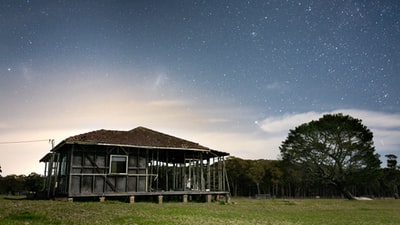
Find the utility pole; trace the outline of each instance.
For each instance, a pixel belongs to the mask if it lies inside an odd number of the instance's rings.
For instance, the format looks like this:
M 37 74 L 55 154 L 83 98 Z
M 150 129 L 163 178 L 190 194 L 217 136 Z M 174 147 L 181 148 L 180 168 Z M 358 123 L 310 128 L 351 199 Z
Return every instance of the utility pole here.
M 51 149 L 55 148 L 54 147 L 54 139 L 50 139 L 48 140 L 51 145 Z

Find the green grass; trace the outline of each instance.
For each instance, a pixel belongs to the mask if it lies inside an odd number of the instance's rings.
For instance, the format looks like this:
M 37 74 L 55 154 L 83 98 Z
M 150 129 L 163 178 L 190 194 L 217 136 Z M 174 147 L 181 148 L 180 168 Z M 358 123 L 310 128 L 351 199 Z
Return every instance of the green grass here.
M 148 202 L 140 202 L 133 204 L 118 201 L 94 202 L 63 202 L 47 200 L 34 200 L 6 199 L 0 196 L 0 224 L 279 224 L 375 224 L 400 224 L 400 200 L 351 201 L 339 199 L 329 200 L 323 199 L 301 200 L 283 200 L 279 199 L 271 200 L 258 200 L 243 198 L 232 198 L 234 204 L 208 203 L 192 203 L 166 202 L 161 205 Z

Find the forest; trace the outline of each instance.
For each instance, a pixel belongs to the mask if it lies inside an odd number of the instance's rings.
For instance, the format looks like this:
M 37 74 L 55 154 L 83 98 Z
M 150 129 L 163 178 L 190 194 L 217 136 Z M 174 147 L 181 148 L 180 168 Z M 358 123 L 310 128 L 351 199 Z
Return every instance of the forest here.
M 226 165 L 230 189 L 232 196 L 239 196 L 254 197 L 261 196 L 264 198 L 343 198 L 342 193 L 335 188 L 334 186 L 319 179 L 314 179 L 310 177 L 306 167 L 287 167 L 282 160 L 268 160 L 264 159 L 256 160 L 247 160 L 235 157 L 230 157 L 225 161 Z M 356 196 L 365 196 L 373 198 L 381 198 L 385 197 L 398 198 L 398 190 L 400 187 L 400 171 L 397 165 L 396 156 L 391 154 L 387 158 L 387 167 L 377 169 L 372 173 L 366 174 L 357 177 L 351 180 L 346 184 L 349 190 Z

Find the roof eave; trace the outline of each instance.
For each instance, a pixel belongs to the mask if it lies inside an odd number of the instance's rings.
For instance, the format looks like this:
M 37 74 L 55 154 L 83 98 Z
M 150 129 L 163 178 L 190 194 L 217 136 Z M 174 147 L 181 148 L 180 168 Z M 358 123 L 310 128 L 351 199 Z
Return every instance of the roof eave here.
M 56 151 L 57 149 L 61 148 L 61 144 L 71 144 L 90 145 L 109 146 L 127 147 L 132 148 L 152 149 L 164 149 L 171 150 L 186 151 L 184 150 L 193 151 L 210 152 L 219 156 L 228 156 L 229 154 L 230 153 L 222 152 L 217 150 L 211 149 L 189 148 L 169 147 L 149 146 L 134 145 L 124 144 L 103 143 L 93 142 L 83 142 L 77 141 L 67 142 L 63 141 L 63 143 L 61 143 L 55 147 L 52 151 Z

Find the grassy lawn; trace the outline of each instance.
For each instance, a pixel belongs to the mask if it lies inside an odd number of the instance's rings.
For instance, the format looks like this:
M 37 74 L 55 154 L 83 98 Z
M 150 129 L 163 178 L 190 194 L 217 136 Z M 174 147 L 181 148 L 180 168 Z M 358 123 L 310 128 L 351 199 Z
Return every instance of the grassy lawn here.
M 400 200 L 349 201 L 340 199 L 328 200 L 324 199 L 302 200 L 298 199 L 292 200 L 258 200 L 243 198 L 232 198 L 234 204 L 223 205 L 219 202 L 211 203 L 194 203 L 190 202 L 186 204 L 174 202 L 165 202 L 161 205 L 148 202 L 139 202 L 132 204 L 118 201 L 94 202 L 63 202 L 47 200 L 28 200 L 6 199 L 0 196 L 0 224 L 358 224 L 400 224 Z

